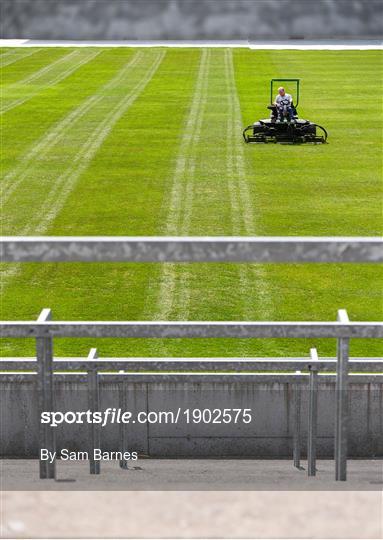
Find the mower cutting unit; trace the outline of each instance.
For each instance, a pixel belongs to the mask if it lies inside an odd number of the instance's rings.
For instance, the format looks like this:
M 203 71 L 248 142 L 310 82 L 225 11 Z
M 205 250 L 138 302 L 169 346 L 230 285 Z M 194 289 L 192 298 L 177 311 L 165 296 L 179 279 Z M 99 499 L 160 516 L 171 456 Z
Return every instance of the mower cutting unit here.
M 243 132 L 243 136 L 246 143 L 267 143 L 269 142 L 290 144 L 299 143 L 325 143 L 327 139 L 327 131 L 321 126 L 308 120 L 298 118 L 297 110 L 299 102 L 299 79 L 272 79 L 270 86 L 270 104 L 267 108 L 271 111 L 270 118 L 261 120 L 246 127 Z M 293 118 L 288 118 L 287 109 L 284 107 L 284 112 L 278 111 L 273 99 L 273 86 L 275 82 L 281 83 L 282 82 L 295 83 L 296 87 L 296 103 L 291 104 Z

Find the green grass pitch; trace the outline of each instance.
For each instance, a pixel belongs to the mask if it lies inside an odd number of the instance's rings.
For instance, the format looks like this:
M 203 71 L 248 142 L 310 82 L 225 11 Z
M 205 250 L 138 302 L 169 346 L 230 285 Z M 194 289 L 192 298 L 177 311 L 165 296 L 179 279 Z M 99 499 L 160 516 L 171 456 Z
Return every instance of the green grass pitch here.
M 3 235 L 290 235 L 339 236 L 380 235 L 382 227 L 382 110 L 379 104 L 382 86 L 381 51 L 251 51 L 247 49 L 150 49 L 45 48 L 0 50 L 2 70 L 1 117 L 1 222 Z M 162 264 L 61 264 L 2 265 L 2 319 L 34 320 L 44 306 L 52 308 L 55 320 L 335 320 L 337 308 L 346 308 L 352 320 L 380 320 L 382 313 L 382 274 L 380 266 L 319 264 L 306 265 Z M 97 346 L 102 356 L 237 356 L 306 355 L 310 346 L 317 346 L 320 355 L 334 355 L 336 342 L 330 340 L 80 340 L 55 340 L 56 356 L 86 355 L 90 346 Z M 299 77 L 303 86 L 299 114 L 328 128 L 330 144 L 306 146 L 270 145 L 244 145 L 241 134 L 242 127 L 268 115 L 269 81 L 273 77 Z M 34 355 L 32 340 L 2 341 L 4 356 Z M 350 354 L 374 356 L 383 353 L 379 342 L 353 340 Z

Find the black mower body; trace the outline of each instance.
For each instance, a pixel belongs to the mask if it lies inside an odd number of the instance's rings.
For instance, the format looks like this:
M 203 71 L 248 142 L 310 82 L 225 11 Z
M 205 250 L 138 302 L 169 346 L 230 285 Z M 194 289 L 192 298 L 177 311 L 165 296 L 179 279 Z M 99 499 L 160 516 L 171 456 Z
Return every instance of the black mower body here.
M 278 121 L 274 119 L 263 119 L 247 127 L 243 132 L 244 139 L 246 143 L 266 143 L 270 142 L 281 143 L 325 143 L 327 138 L 327 133 L 324 128 L 307 120 L 295 118 L 294 122 Z

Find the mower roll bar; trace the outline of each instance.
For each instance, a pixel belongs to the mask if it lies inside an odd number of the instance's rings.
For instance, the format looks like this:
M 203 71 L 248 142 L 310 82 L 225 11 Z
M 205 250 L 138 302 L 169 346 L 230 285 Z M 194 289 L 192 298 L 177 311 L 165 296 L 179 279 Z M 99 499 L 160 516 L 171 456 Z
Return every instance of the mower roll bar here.
M 242 133 L 243 135 L 244 141 L 247 142 L 246 133 L 246 132 L 254 127 L 254 124 L 252 124 L 246 127 L 245 128 Z
M 316 127 L 323 131 L 324 135 L 324 142 L 326 142 L 327 141 L 328 133 L 326 129 L 324 127 L 317 124 L 315 124 Z
M 297 108 L 299 103 L 299 95 L 300 83 L 300 79 L 294 78 L 272 78 L 270 82 L 270 104 L 274 103 L 273 102 L 273 86 L 274 82 L 292 82 L 296 83 L 296 101 L 294 98 L 294 104 L 295 108 Z

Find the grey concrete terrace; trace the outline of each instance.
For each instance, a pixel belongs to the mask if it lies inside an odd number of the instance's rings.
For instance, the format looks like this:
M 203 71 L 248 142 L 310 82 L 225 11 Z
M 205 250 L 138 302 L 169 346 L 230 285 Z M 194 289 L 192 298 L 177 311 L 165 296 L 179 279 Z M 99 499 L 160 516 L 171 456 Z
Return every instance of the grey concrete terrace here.
M 161 384 L 166 383 L 197 384 L 231 384 L 240 383 L 275 384 L 308 383 L 309 374 L 305 373 L 298 374 L 282 373 L 210 373 L 178 372 L 164 373 L 154 372 L 136 373 L 132 372 L 124 373 L 117 373 L 113 372 L 107 373 L 104 372 L 97 374 L 102 382 L 116 384 L 123 381 L 130 383 L 144 384 L 149 383 Z M 376 373 L 352 374 L 348 374 L 350 384 L 383 384 L 383 373 Z M 0 383 L 15 382 L 32 382 L 36 380 L 36 373 L 4 372 L 0 372 Z M 56 382 L 87 383 L 87 373 L 76 373 L 54 372 Z M 334 383 L 336 380 L 336 374 L 319 374 L 320 379 L 325 383 Z
M 92 406 L 89 401 L 90 369 L 87 374 L 55 372 L 51 379 L 55 398 L 53 404 L 44 404 L 42 410 L 72 411 L 103 410 L 109 407 L 119 407 L 136 415 L 141 411 L 180 411 L 199 409 L 249 409 L 253 410 L 251 423 L 211 424 L 189 423 L 182 412 L 176 423 L 142 425 L 136 422 L 126 426 L 126 446 L 154 458 L 209 458 L 238 457 L 252 459 L 279 459 L 290 458 L 292 466 L 293 444 L 295 440 L 297 387 L 299 387 L 301 425 L 300 444 L 302 458 L 305 452 L 308 433 L 307 414 L 310 395 L 309 374 L 267 373 L 158 373 L 98 373 L 98 402 Z M 32 373 L 0 373 L 0 408 L 2 412 L 2 457 L 35 458 L 40 448 L 47 448 L 44 442 L 39 442 L 39 375 Z M 382 407 L 383 373 L 369 374 L 348 374 L 349 415 L 351 420 L 348 432 L 349 458 L 373 459 L 382 456 Z M 336 376 L 331 374 L 318 374 L 318 458 L 325 459 L 334 457 L 334 416 L 337 399 L 335 384 Z M 58 448 L 75 448 L 80 450 L 89 448 L 89 433 L 83 426 L 64 425 L 56 431 Z M 101 430 L 101 447 L 110 450 L 122 449 L 118 424 L 110 424 Z

